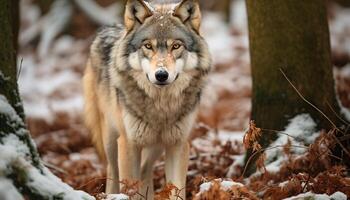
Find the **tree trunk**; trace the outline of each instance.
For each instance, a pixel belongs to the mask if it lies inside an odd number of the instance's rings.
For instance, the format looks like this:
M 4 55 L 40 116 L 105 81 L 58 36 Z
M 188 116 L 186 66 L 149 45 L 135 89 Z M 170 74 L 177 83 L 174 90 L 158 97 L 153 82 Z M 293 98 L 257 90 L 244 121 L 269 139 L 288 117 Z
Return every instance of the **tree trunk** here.
M 333 0 L 336 2 L 341 5 L 345 7 L 350 7 L 350 1 L 348 0 Z
M 22 106 L 20 103 L 20 98 L 18 94 L 17 85 L 16 53 L 17 47 L 17 42 L 19 19 L 19 4 L 18 0 L 8 1 L 1 0 L 0 3 L 0 25 L 1 29 L 0 34 L 0 65 L 2 73 L 0 76 L 0 93 L 6 96 L 9 102 L 15 109 L 18 114 L 24 119 L 24 114 Z M 15 77 L 15 79 L 6 79 L 6 77 Z
M 24 114 L 22 105 L 18 91 L 17 81 L 16 58 L 19 13 L 18 0 L 1 0 L 0 3 L 0 64 L 0 156 L 0 200 L 7 200 L 30 199 L 36 200 L 57 199 L 77 200 L 82 199 L 94 199 L 81 191 L 75 191 L 70 187 L 62 182 L 57 178 L 46 168 L 42 164 L 37 151 L 24 122 Z
M 329 33 L 326 8 L 326 1 L 322 0 L 308 1 L 280 0 L 247 0 L 247 8 L 250 46 L 251 66 L 253 84 L 252 99 L 252 108 L 251 119 L 254 120 L 257 126 L 265 129 L 282 130 L 288 124 L 288 120 L 297 115 L 303 113 L 309 113 L 320 128 L 329 129 L 334 126 L 318 111 L 303 100 L 302 99 L 283 75 L 281 69 L 304 97 L 323 112 L 337 126 L 341 125 L 335 113 L 340 114 L 340 108 L 336 99 L 334 82 L 331 62 Z M 264 130 L 261 143 L 265 146 L 274 139 L 274 134 L 270 134 Z

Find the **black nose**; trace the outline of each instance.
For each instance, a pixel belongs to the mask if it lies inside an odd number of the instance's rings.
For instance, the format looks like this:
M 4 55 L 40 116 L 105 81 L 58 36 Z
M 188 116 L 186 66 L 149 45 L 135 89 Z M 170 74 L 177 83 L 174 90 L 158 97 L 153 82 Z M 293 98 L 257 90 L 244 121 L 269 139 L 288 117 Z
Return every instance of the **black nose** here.
M 165 82 L 168 78 L 169 75 L 168 72 L 162 69 L 161 69 L 157 71 L 156 70 L 155 76 L 157 80 L 157 81 L 161 82 Z

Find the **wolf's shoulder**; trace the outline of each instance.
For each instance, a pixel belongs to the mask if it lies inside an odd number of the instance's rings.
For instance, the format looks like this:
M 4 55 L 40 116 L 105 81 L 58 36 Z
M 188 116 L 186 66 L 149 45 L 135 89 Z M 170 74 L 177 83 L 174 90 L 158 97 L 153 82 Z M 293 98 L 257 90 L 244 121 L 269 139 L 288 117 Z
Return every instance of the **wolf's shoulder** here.
M 111 26 L 104 26 L 100 28 L 97 32 L 97 36 L 96 36 L 100 41 L 101 43 L 106 45 L 110 44 L 115 43 L 115 41 L 119 39 L 121 37 L 122 33 L 124 30 L 124 26 L 122 25 L 115 25 Z
M 105 26 L 101 28 L 97 31 L 97 34 L 95 40 L 95 47 L 97 47 L 98 51 L 99 54 L 104 64 L 108 64 L 110 60 L 111 54 L 110 56 L 113 47 L 122 35 L 125 28 L 121 25 L 115 25 L 113 26 Z

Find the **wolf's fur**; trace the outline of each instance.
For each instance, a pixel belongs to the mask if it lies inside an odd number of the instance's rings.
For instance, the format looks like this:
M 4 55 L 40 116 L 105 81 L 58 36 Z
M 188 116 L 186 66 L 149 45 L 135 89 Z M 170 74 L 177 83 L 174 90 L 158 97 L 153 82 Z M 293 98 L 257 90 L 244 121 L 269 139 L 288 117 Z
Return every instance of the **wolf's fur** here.
M 125 18 L 125 26 L 108 27 L 100 31 L 92 45 L 84 76 L 85 116 L 85 122 L 91 133 L 93 141 L 102 159 L 107 161 L 107 193 L 114 193 L 119 192 L 119 179 L 134 179 L 143 181 L 141 193 L 146 194 L 148 199 L 153 199 L 152 167 L 155 161 L 165 149 L 165 166 L 167 182 L 171 182 L 181 190 L 180 194 L 181 198 L 185 199 L 185 188 L 188 157 L 188 146 L 187 139 L 195 119 L 202 88 L 211 63 L 207 46 L 203 38 L 199 35 L 200 13 L 197 0 L 184 0 L 174 9 L 166 5 L 156 5 L 154 11 L 141 0 L 129 0 L 126 5 Z M 165 86 L 158 84 L 154 74 L 161 68 L 169 72 L 169 77 Z M 145 47 L 144 41 L 153 48 L 151 50 Z

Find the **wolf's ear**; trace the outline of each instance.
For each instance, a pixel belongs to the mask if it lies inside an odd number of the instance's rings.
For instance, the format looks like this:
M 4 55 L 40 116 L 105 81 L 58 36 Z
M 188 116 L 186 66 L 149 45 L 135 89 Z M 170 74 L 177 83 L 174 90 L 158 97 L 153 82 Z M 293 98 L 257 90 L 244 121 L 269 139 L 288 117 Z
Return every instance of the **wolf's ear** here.
M 150 17 L 153 13 L 143 0 L 128 0 L 126 4 L 125 12 L 124 17 L 124 21 L 127 31 L 129 31 L 137 24 L 142 24 L 145 20 L 146 18 Z
M 197 0 L 184 0 L 175 8 L 174 15 L 175 16 L 180 18 L 184 24 L 189 25 L 197 32 L 199 32 L 200 25 L 201 21 L 201 14 L 199 6 L 199 1 Z

